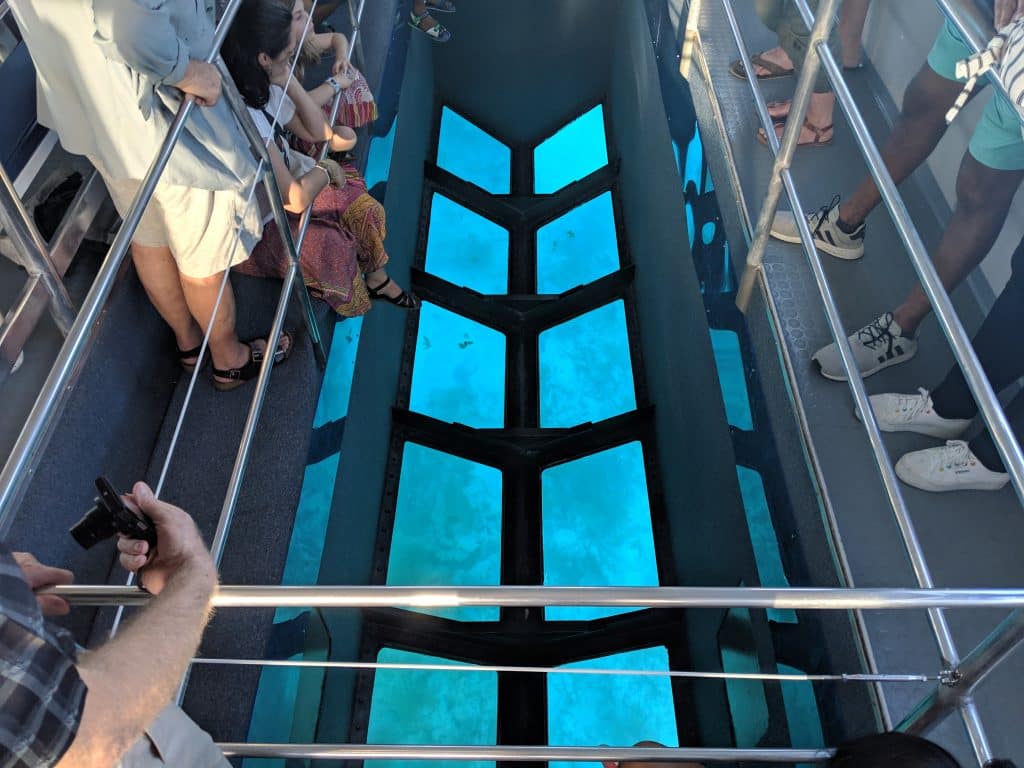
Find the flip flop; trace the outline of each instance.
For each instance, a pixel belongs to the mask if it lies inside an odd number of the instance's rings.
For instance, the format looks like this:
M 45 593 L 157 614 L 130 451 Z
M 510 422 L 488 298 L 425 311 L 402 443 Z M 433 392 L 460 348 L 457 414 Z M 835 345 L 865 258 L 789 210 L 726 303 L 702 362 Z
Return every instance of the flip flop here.
M 756 54 L 751 57 L 751 63 L 768 71 L 768 74 L 757 75 L 757 80 L 770 80 L 794 75 L 794 68 L 785 68 L 771 61 L 764 59 L 760 54 Z M 738 79 L 747 80 L 747 71 L 744 62 L 740 60 L 734 60 L 729 67 L 730 74 Z
M 823 147 L 832 143 L 834 136 L 834 125 L 830 125 L 822 127 L 815 126 L 805 119 L 803 127 L 812 132 L 815 140 L 808 142 L 798 142 L 797 147 Z M 763 128 L 759 128 L 757 132 L 757 139 L 763 145 L 768 146 L 768 140 Z M 785 121 L 774 122 L 774 128 L 785 125 Z M 824 134 L 829 131 L 833 131 L 833 135 L 826 139 L 824 138 Z

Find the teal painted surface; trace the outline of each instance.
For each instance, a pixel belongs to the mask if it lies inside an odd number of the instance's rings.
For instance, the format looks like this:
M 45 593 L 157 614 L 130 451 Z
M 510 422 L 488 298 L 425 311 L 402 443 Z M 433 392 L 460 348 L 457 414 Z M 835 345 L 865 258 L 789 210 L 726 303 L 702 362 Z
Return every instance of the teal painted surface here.
M 552 193 L 606 165 L 608 160 L 604 123 L 603 107 L 597 106 L 574 120 L 538 146 L 535 151 L 535 192 L 540 193 Z
M 539 338 L 541 398 L 541 427 L 569 427 L 589 421 L 594 422 L 636 409 L 635 393 L 623 302 L 618 300 L 542 333 Z
M 668 746 L 678 746 L 678 736 L 669 678 L 648 676 L 575 675 L 548 674 L 548 716 L 549 744 L 565 746 L 631 746 L 640 740 L 653 740 Z M 668 655 L 664 647 L 655 647 L 590 660 L 566 666 L 606 669 L 669 670 Z M 594 765 L 551 762 L 552 768 L 570 768 L 574 765 Z
M 769 723 L 769 714 L 763 682 L 758 680 L 727 679 L 726 687 L 736 746 L 741 748 L 757 746 L 767 730 Z M 732 624 L 743 636 L 735 645 L 721 648 L 722 671 L 733 673 L 757 673 L 761 671 L 754 647 L 749 609 L 731 609 L 728 613 Z
M 541 228 L 537 235 L 537 292 L 543 294 L 559 294 L 597 279 L 617 270 L 620 265 L 611 193 L 607 191 Z
M 400 670 L 378 670 L 375 674 L 367 739 L 367 743 L 492 745 L 496 742 L 497 722 L 497 674 L 492 672 L 471 672 Z M 457 664 L 453 661 L 386 648 L 380 651 L 377 659 L 379 663 Z M 367 768 L 412 768 L 428 764 L 415 761 L 366 761 Z M 463 766 L 475 768 L 489 768 L 494 762 L 430 762 L 434 766 Z
M 509 234 L 506 229 L 471 211 L 440 194 L 433 194 L 425 264 L 427 271 L 456 285 L 468 287 L 483 294 L 502 294 L 508 291 Z
M 504 422 L 505 338 L 501 333 L 425 301 L 421 309 L 410 400 L 411 410 L 448 422 L 456 422 L 475 427 L 501 427 Z
M 502 479 L 499 470 L 411 443 L 405 443 L 395 522 L 386 583 L 396 585 L 498 585 L 500 580 L 501 504 Z M 470 621 L 498 620 L 499 609 L 495 607 L 424 609 L 425 613 Z
M 792 746 L 799 748 L 819 748 L 825 746 L 820 717 L 812 683 L 802 681 L 783 684 L 782 691 Z M 779 672 L 783 674 L 803 674 L 805 671 L 783 664 L 778 664 Z
M 641 444 L 634 442 L 546 470 L 542 476 L 544 580 L 545 585 L 579 586 L 658 586 L 658 579 L 650 510 Z M 624 613 L 631 610 L 566 606 L 545 608 L 548 620 L 584 620 Z
M 442 113 L 441 128 L 438 152 L 438 166 L 494 194 L 508 194 L 510 189 L 511 151 L 508 147 L 446 106 Z
M 777 536 L 770 513 L 761 476 L 756 471 L 740 466 L 736 467 L 747 520 L 753 546 L 758 573 L 761 585 L 768 587 L 788 587 L 789 583 L 783 565 Z M 796 612 L 792 610 L 768 609 L 768 619 L 783 623 L 797 623 Z

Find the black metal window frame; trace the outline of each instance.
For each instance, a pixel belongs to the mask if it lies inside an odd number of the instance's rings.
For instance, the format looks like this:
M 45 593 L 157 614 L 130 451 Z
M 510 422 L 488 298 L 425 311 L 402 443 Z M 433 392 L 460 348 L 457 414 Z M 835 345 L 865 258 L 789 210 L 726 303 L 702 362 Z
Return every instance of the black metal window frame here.
M 645 380 L 633 283 L 634 269 L 625 233 L 618 176 L 620 162 L 607 113 L 603 108 L 608 163 L 554 193 L 534 194 L 534 150 L 550 136 L 534 143 L 511 146 L 510 193 L 494 195 L 436 165 L 442 112 L 447 107 L 494 137 L 496 133 L 440 101 L 435 105 L 430 154 L 425 164 L 419 235 L 412 273 L 412 287 L 423 299 L 502 333 L 506 338 L 504 427 L 481 429 L 446 422 L 408 410 L 419 325 L 416 314 L 407 319 L 398 393 L 392 412 L 392 429 L 374 565 L 374 583 L 386 583 L 404 446 L 410 442 L 498 469 L 502 472 L 501 584 L 543 584 L 541 473 L 549 468 L 637 441 L 642 448 L 659 582 L 676 585 L 659 474 L 653 415 Z M 542 610 L 502 609 L 499 621 L 466 622 L 396 609 L 365 610 L 361 658 L 375 661 L 381 649 L 391 648 L 470 663 L 491 665 L 552 666 L 651 647 L 666 647 L 672 669 L 689 667 L 684 614 L 680 611 L 643 610 L 587 621 L 547 621 Z M 563 428 L 540 427 L 539 337 L 542 332 L 619 300 L 624 304 L 636 409 L 598 422 Z M 425 263 L 433 196 L 438 193 L 509 231 L 508 294 L 485 295 L 428 273 Z M 537 295 L 537 230 L 605 193 L 611 193 L 620 269 L 559 295 Z M 498 673 L 498 744 L 547 744 L 547 679 L 543 674 Z M 373 686 L 373 673 L 359 674 L 351 737 L 355 741 L 366 740 Z M 689 681 L 673 679 L 672 688 L 679 737 L 685 739 L 695 720 Z M 560 128 L 601 104 L 596 102 L 570 117 Z

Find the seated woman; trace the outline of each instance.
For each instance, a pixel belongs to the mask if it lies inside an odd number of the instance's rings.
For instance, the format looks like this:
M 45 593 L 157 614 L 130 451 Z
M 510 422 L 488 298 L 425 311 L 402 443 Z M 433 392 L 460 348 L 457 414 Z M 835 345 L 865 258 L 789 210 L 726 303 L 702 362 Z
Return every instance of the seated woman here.
M 330 117 L 331 104 L 336 94 L 340 93 L 341 97 L 334 132 L 345 138 L 354 138 L 355 133 L 348 129 L 360 127 L 377 119 L 378 114 L 376 102 L 365 78 L 349 61 L 349 43 L 345 35 L 337 32 L 316 33 L 309 22 L 308 12 L 303 0 L 278 0 L 292 12 L 293 31 L 303 37 L 299 49 L 301 53 L 296 69 L 295 77 L 304 82 L 303 68 L 316 66 L 328 52 L 333 52 L 334 58 L 330 76 L 320 85 L 309 91 L 310 97 L 316 105 L 322 108 L 326 118 Z
M 371 299 L 384 299 L 404 309 L 418 309 L 420 300 L 391 280 L 385 269 L 388 258 L 384 245 L 385 217 L 383 207 L 367 194 L 365 184 L 353 167 L 343 168 L 331 160 L 317 161 L 290 148 L 282 124 L 305 142 L 328 142 L 337 152 L 352 148 L 355 139 L 335 135 L 299 82 L 288 79 L 297 45 L 290 11 L 277 0 L 244 0 L 222 49 L 222 56 L 267 146 L 285 208 L 296 217 L 309 208 L 312 215 L 300 256 L 306 283 L 312 293 L 328 302 L 337 313 L 347 317 L 367 313 Z M 264 277 L 281 277 L 290 264 L 274 221 L 265 223 L 263 238 L 239 272 Z

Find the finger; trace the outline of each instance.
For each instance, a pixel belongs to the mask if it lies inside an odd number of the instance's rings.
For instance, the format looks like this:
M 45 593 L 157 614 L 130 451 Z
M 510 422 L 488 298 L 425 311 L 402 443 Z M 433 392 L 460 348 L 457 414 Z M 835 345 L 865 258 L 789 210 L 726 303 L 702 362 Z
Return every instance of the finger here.
M 17 564 L 24 569 L 26 566 L 40 564 L 33 554 L 26 552 L 14 552 L 13 556 Z
M 145 566 L 147 561 L 146 557 L 139 555 L 131 555 L 122 553 L 119 558 L 121 564 L 124 569 L 132 572 L 136 572 Z
M 59 616 L 68 614 L 70 611 L 70 606 L 65 600 L 53 595 L 38 595 L 37 601 L 43 614 L 47 616 Z
M 45 566 L 38 566 L 41 579 L 39 586 L 48 586 L 65 585 L 73 583 L 74 579 L 73 573 L 70 570 Z
M 135 555 L 146 556 L 149 552 L 149 543 L 143 540 L 131 539 L 121 533 L 117 543 L 117 547 L 120 553 L 130 555 Z

